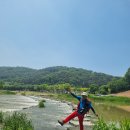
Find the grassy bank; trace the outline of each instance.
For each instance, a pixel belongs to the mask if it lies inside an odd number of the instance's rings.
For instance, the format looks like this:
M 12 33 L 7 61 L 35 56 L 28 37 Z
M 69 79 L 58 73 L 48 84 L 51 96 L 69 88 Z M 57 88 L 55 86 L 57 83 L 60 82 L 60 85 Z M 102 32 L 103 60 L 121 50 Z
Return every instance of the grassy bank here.
M 110 96 L 95 96 L 91 94 L 90 93 L 89 98 L 94 102 L 100 102 L 109 104 L 118 105 L 126 105 L 130 106 L 130 98 L 126 97 Z M 17 94 L 26 95 L 40 96 L 54 99 L 63 101 L 67 101 L 75 103 L 79 102 L 76 100 L 78 99 L 76 99 L 69 94 L 61 94 L 47 93 L 41 92 L 25 91 L 26 92 L 20 91 L 22 92 L 17 92 Z
M 63 101 L 67 101 L 75 103 L 79 102 L 69 94 L 58 94 L 41 92 L 27 91 L 14 91 L 0 90 L 0 94 L 17 94 L 27 96 L 25 95 L 29 96 L 27 95 L 40 96 L 50 98 Z M 109 104 L 110 102 L 110 104 L 119 105 L 126 105 L 130 106 L 130 98 L 126 97 L 110 96 L 99 96 L 91 95 L 90 93 L 89 98 L 90 98 L 92 102 L 100 102 Z
M 90 97 L 94 102 L 98 101 L 96 102 L 101 102 L 108 103 L 116 105 L 129 105 L 130 107 L 130 98 L 126 97 L 110 96 L 98 96 L 90 95 Z
M 89 95 L 89 99 L 94 102 L 100 102 L 109 104 L 114 105 L 126 105 L 130 106 L 130 98 L 126 97 L 122 97 L 112 96 L 100 96 L 100 97 L 92 95 Z M 78 99 L 76 99 L 69 94 L 55 94 L 53 95 L 53 94 L 49 96 L 52 97 L 56 99 L 62 100 L 63 101 L 67 101 L 75 103 L 79 102 L 76 100 Z
M 98 97 L 100 96 L 89 95 L 89 99 L 93 102 L 100 102 L 109 104 L 114 105 L 126 105 L 130 106 L 130 98 L 126 97 L 122 97 L 112 96 L 102 96 Z M 78 102 L 77 99 L 76 99 L 72 96 L 69 94 L 51 94 L 51 93 L 47 95 L 44 96 L 48 96 L 47 97 L 59 100 L 73 102 L 73 103 L 77 103 Z
M 94 126 L 92 130 L 130 130 L 130 120 L 126 120 L 126 119 L 119 122 L 117 126 L 117 123 L 106 123 L 103 119 L 99 119 Z
M 5 95 L 3 94 L 7 95 L 11 94 L 9 95 L 13 94 L 12 95 L 16 94 L 16 92 L 5 90 L 0 90 L 0 95 Z

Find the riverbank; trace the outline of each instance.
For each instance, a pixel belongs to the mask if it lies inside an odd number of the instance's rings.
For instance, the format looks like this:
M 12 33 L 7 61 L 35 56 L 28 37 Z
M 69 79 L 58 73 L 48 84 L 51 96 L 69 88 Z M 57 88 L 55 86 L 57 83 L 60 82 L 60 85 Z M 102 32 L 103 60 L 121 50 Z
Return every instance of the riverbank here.
M 106 104 L 117 107 L 123 110 L 129 111 L 130 113 L 130 98 L 126 97 L 115 96 L 111 95 L 107 96 L 99 96 L 89 95 L 90 100 L 92 100 L 92 102 L 97 103 L 95 102 Z M 40 92 L 24 91 L 20 91 L 16 92 L 13 92 L 19 95 L 20 93 L 20 95 L 35 96 L 39 96 L 52 99 L 58 100 L 63 102 L 67 102 L 65 101 L 70 102 L 76 104 L 78 103 L 77 99 L 73 98 L 70 94 L 58 94 L 50 93 Z
M 16 96 L 24 95 L 31 97 L 34 99 L 38 97 L 38 98 L 42 97 L 44 98 L 48 98 L 49 102 L 47 101 L 45 104 L 45 108 L 43 109 L 38 108 L 38 106 L 32 107 L 28 109 L 24 109 L 20 112 L 23 112 L 27 114 L 27 117 L 33 119 L 33 124 L 35 124 L 36 129 L 34 130 L 42 130 L 40 129 L 52 130 L 53 127 L 56 130 L 77 130 L 80 128 L 76 127 L 67 127 L 66 129 L 66 125 L 62 127 L 58 124 L 57 120 L 63 118 L 61 117 L 65 117 L 70 113 L 71 113 L 70 103 L 77 103 L 77 100 L 70 95 L 68 94 L 56 94 L 48 93 L 24 92 L 18 92 L 16 95 Z M 106 112 L 106 113 L 105 117 L 110 118 L 106 116 L 108 116 L 112 119 L 114 115 L 118 116 L 118 120 L 122 118 L 120 117 L 126 115 L 129 117 L 130 117 L 127 112 L 125 115 L 124 111 L 119 111 L 119 113 L 117 113 L 117 108 L 116 110 L 114 106 L 114 109 L 109 106 L 109 104 L 108 103 L 108 107 L 104 107 L 104 103 L 101 102 L 97 104 L 97 99 L 96 101 L 97 109 L 94 105 L 96 111 L 100 110 L 100 112 L 98 113 L 102 114 L 102 112 Z M 89 126 L 85 126 L 85 130 L 89 129 L 90 130 Z M 6 95 L 7 97 L 9 96 L 10 98 L 10 95 Z M 48 124 L 48 125 L 46 128 L 45 125 Z M 91 101 L 94 103 L 94 100 Z M 15 98 L 13 99 L 17 99 L 19 98 Z M 77 119 L 76 122 L 78 123 Z M 53 99 L 53 100 L 49 100 L 51 99 Z M 23 97 L 25 96 L 21 96 Z M 69 110 L 68 108 L 69 106 Z M 67 105 L 68 104 L 70 105 Z M 114 113 L 111 113 L 112 112 Z
M 0 90 L 0 95 L 4 94 L 11 95 L 13 94 L 26 96 L 39 96 L 52 99 L 58 100 L 64 102 L 70 102 L 74 104 L 77 104 L 78 102 L 77 100 L 73 98 L 70 94 L 58 94 L 41 92 L 27 91 L 12 91 Z M 96 102 L 100 103 L 109 104 L 112 106 L 114 106 L 125 111 L 130 112 L 130 98 L 126 97 L 122 97 L 115 95 L 117 96 L 112 95 L 108 96 L 99 96 L 89 95 L 89 97 L 92 101 L 92 102 L 96 103 Z
M 67 130 L 68 127 L 68 130 L 71 126 L 68 124 L 63 127 L 58 124 L 58 119 L 60 119 L 67 116 L 68 114 L 72 112 L 72 109 L 70 105 L 69 105 L 65 102 L 58 101 L 50 99 L 45 98 L 46 102 L 43 104 L 45 104 L 45 108 L 39 108 L 38 103 L 39 100 L 43 100 L 39 94 L 38 95 L 37 97 L 35 94 L 35 96 L 31 94 L 24 96 L 18 93 L 15 95 L 9 95 L 5 94 L 0 95 L 0 110 L 4 112 L 11 113 L 11 114 L 15 112 L 16 111 L 26 114 L 27 118 L 32 120 L 32 124 L 34 125 L 35 130 L 39 130 L 43 129 L 48 130 L 52 130 L 53 128 L 56 130 Z
M 28 96 L 40 96 L 45 97 L 52 98 L 60 100 L 64 101 L 62 100 L 72 101 L 72 100 L 77 103 L 75 99 L 74 101 L 74 98 L 69 94 L 60 94 L 54 93 L 44 92 L 28 91 L 12 91 L 4 90 L 0 90 L 0 95 L 3 94 L 14 94 Z M 112 103 L 116 105 L 123 105 L 127 106 L 126 105 L 130 106 L 130 98 L 128 96 L 126 97 L 119 95 L 120 96 L 116 95 L 105 95 L 97 96 L 90 94 L 89 93 L 89 98 L 93 101 L 95 102 L 98 101 L 110 103 Z
M 130 106 L 117 106 L 117 107 L 126 111 L 130 112 Z
M 129 109 L 130 105 L 130 98 L 119 97 L 111 96 L 112 95 L 108 96 L 99 96 L 89 95 L 90 100 L 91 100 L 94 107 L 96 111 L 99 115 L 99 116 L 104 118 L 105 121 L 117 121 L 121 120 L 125 118 L 129 119 L 130 115 Z M 18 92 L 18 94 L 23 94 L 24 93 L 24 95 L 27 95 L 40 96 L 44 98 L 47 98 L 52 99 L 66 103 L 73 104 L 77 104 L 78 102 L 78 100 L 74 98 L 69 94 L 57 94 L 51 93 L 37 92 L 33 92 L 28 91 L 24 92 L 19 92 L 21 93 Z
M 0 90 L 0 95 L 6 95 L 4 94 L 11 95 L 15 95 L 17 93 L 14 91 L 2 90 Z

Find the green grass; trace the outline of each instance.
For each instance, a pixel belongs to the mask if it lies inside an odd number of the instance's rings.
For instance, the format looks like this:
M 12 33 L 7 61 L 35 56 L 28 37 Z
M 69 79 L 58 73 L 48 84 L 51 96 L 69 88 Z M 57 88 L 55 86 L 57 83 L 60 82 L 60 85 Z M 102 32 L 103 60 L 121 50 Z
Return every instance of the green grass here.
M 6 95 L 13 94 L 13 95 L 17 93 L 11 91 L 5 90 L 0 90 L 0 95 L 6 94 L 8 94 Z
M 119 122 L 119 125 L 118 125 L 115 123 L 106 123 L 103 119 L 99 119 L 96 123 L 93 128 L 93 130 L 130 130 L 130 120 L 123 120 Z
M 96 101 L 99 102 L 106 103 L 116 105 L 130 105 L 130 98 L 126 97 L 122 97 L 112 96 L 99 96 L 89 95 L 90 100 L 94 101 L 95 103 Z M 51 94 L 49 95 L 48 93 L 48 97 L 54 99 L 62 100 L 63 101 L 67 101 L 71 102 L 76 103 L 79 101 L 72 96 L 73 95 L 67 94 Z
M 130 120 L 124 120 L 120 121 L 120 124 L 121 130 L 130 130 Z
M 95 101 L 114 105 L 130 105 L 130 98 L 125 97 L 109 96 L 95 96 L 91 94 L 90 93 L 89 97 L 92 101 L 97 102 Z M 75 103 L 79 102 L 73 97 L 69 94 L 57 94 L 49 93 L 35 92 L 27 91 L 25 92 L 24 93 L 26 95 L 31 95 L 40 96 L 38 95 L 45 97 L 58 100 L 67 101 Z M 20 94 L 21 94 L 23 93 L 21 90 Z
M 6 115 L 4 118 L 2 125 L 2 130 L 34 130 L 34 126 L 33 128 L 31 120 L 27 119 L 27 116 L 26 115 L 22 113 L 15 112 L 11 115 Z
M 100 101 L 105 103 L 106 102 L 111 104 L 120 105 L 130 105 L 130 98 L 126 97 L 122 97 L 112 96 L 98 96 L 90 95 L 90 97 L 93 101 L 97 102 L 96 101 L 100 102 Z

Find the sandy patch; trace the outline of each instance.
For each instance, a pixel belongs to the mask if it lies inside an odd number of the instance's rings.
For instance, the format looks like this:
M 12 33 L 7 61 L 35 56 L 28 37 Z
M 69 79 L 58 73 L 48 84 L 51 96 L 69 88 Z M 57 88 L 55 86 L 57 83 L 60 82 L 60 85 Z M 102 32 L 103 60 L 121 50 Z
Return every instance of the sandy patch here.
M 129 91 L 121 92 L 113 95 L 118 96 L 129 97 L 130 99 L 130 90 Z
M 117 106 L 117 107 L 126 111 L 130 112 L 130 106 Z

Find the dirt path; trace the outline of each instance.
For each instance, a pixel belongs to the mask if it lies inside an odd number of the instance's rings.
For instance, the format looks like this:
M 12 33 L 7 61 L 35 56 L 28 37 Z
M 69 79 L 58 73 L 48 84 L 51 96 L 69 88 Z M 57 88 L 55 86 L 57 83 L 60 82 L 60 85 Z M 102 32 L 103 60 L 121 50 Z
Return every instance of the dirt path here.
M 113 95 L 118 96 L 129 97 L 130 99 L 130 90 L 129 91 L 121 92 Z
M 130 112 L 130 106 L 117 106 L 117 107 L 126 111 Z

